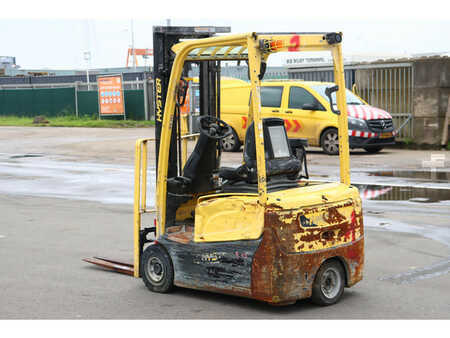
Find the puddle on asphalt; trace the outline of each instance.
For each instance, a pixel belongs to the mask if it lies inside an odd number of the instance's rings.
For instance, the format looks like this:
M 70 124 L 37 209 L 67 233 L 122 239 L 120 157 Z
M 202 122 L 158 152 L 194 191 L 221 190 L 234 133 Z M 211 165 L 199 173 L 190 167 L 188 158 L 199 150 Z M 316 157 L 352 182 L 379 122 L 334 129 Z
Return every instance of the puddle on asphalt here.
M 133 203 L 133 194 L 134 172 L 132 167 L 128 166 L 99 164 L 95 163 L 77 163 L 44 159 L 44 153 L 25 153 L 23 154 L 0 154 L 0 193 L 9 193 L 64 197 L 69 198 L 93 200 L 109 203 Z M 444 189 L 437 187 L 397 186 L 388 182 L 384 185 L 380 185 L 381 182 L 370 182 L 373 184 L 353 184 L 360 189 L 361 198 L 365 200 L 406 201 L 417 203 L 434 203 L 450 200 L 450 187 L 447 183 L 442 186 Z M 386 171 L 370 172 L 371 177 L 395 175 L 399 177 L 412 177 L 425 179 L 434 173 L 429 171 L 399 171 Z M 153 202 L 155 189 L 154 178 L 154 168 L 149 168 L 149 181 L 150 186 L 147 190 L 149 202 Z M 436 172 L 438 179 L 450 179 L 450 172 Z M 8 161 L 7 158 L 16 159 L 15 161 Z M 327 176 L 319 174 L 320 177 Z
M 415 187 L 391 186 L 367 185 L 353 184 L 359 188 L 361 198 L 364 200 L 376 200 L 399 201 L 407 201 L 419 203 L 433 203 L 450 200 L 450 189 L 417 188 Z
M 1 156 L 6 154 L 0 154 L 0 193 L 63 198 L 94 201 L 109 204 L 133 204 L 134 188 L 134 168 L 129 166 L 93 163 L 86 163 L 57 161 L 44 158 L 42 154 L 28 154 Z M 154 205 L 154 168 L 149 168 L 148 173 L 149 174 L 147 196 L 148 205 Z M 15 161 L 9 161 L 13 156 Z
M 450 172 L 446 171 L 433 171 L 427 170 L 429 171 L 413 170 L 386 170 L 382 171 L 372 172 L 368 173 L 369 176 L 393 177 L 404 178 L 422 179 L 436 181 L 450 181 Z

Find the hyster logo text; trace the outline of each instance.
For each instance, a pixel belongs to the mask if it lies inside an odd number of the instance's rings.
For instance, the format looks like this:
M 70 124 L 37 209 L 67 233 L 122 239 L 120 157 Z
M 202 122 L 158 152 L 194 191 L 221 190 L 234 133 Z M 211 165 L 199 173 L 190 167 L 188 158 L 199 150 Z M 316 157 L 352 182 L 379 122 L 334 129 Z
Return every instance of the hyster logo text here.
M 157 121 L 162 123 L 162 97 L 161 95 L 162 91 L 161 80 L 162 79 L 158 78 L 156 80 L 156 119 Z

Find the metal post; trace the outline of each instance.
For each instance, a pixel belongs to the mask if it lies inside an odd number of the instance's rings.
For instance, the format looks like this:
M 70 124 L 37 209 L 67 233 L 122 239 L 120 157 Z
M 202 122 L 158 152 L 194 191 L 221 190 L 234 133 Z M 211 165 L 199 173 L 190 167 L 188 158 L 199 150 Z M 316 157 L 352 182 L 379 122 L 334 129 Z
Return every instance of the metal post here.
M 134 43 L 134 29 L 133 20 L 131 20 L 131 40 L 133 56 L 133 67 L 135 73 L 136 71 L 136 55 Z
M 388 101 L 388 97 L 387 82 L 388 84 L 387 77 L 388 70 L 387 68 L 383 70 L 384 76 L 384 84 L 385 82 L 384 91 L 384 109 L 387 110 L 388 110 L 388 106 L 387 101 Z
M 389 71 L 389 112 L 392 113 L 392 94 L 393 96 L 392 87 L 392 68 L 390 68 Z
M 149 120 L 148 102 L 148 90 L 147 86 L 148 84 L 146 79 L 144 79 L 143 82 L 143 90 L 144 102 L 145 116 L 145 120 Z
M 394 70 L 394 96 L 393 100 L 395 108 L 395 114 L 396 113 L 398 113 L 397 98 L 397 68 L 392 69 Z M 392 112 L 393 114 L 394 112 L 394 111 Z
M 84 58 L 86 62 L 86 76 L 88 91 L 90 90 L 90 84 L 89 73 L 90 61 L 91 55 L 90 51 L 85 51 L 84 54 Z
M 413 105 L 414 87 L 414 64 L 412 64 L 411 67 L 411 75 L 410 102 L 410 112 L 408 113 L 413 114 L 412 120 L 411 118 L 410 122 L 410 129 L 409 136 L 412 138 L 414 136 L 414 110 Z
M 400 68 L 399 71 L 400 71 L 399 76 L 399 100 L 399 104 L 401 108 L 401 113 L 404 113 L 403 100 L 402 90 L 403 92 L 402 80 L 403 68 Z
M 78 106 L 78 82 L 75 82 L 74 86 L 75 90 L 75 109 L 77 119 L 79 117 Z
M 380 106 L 379 101 L 379 88 L 378 73 L 378 69 L 373 70 L 375 71 L 375 81 L 376 91 L 375 89 L 376 97 L 376 106 L 378 107 Z
M 403 75 L 403 103 L 403 113 L 406 113 L 406 68 L 404 68 Z
M 374 99 L 374 70 L 371 70 L 371 92 L 370 96 L 371 100 L 369 103 L 372 105 L 374 105 L 375 104 Z

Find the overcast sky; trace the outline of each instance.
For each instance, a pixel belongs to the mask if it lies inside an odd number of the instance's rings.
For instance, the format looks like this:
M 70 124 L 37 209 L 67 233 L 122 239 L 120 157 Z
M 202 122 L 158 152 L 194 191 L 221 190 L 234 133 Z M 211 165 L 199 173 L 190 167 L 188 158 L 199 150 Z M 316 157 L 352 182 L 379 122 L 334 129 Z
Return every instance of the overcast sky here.
M 0 55 L 15 56 L 19 65 L 23 68 L 55 67 L 60 68 L 84 68 L 83 51 L 90 50 L 92 56 L 91 67 L 120 67 L 125 65 L 127 50 L 131 43 L 131 19 L 133 19 L 135 48 L 152 48 L 152 25 L 165 25 L 168 17 L 173 25 L 205 25 L 230 26 L 233 33 L 256 31 L 302 31 L 306 32 L 329 31 L 342 31 L 344 35 L 343 45 L 345 54 L 389 54 L 444 52 L 450 51 L 450 16 L 446 2 L 432 0 L 420 3 L 396 1 L 319 1 L 315 4 L 281 0 L 249 2 L 231 0 L 222 2 L 206 1 L 141 1 L 133 0 L 87 1 L 67 2 L 40 1 L 30 2 L 18 0 L 2 6 L 0 21 Z M 273 65 L 281 64 L 281 59 L 276 59 Z

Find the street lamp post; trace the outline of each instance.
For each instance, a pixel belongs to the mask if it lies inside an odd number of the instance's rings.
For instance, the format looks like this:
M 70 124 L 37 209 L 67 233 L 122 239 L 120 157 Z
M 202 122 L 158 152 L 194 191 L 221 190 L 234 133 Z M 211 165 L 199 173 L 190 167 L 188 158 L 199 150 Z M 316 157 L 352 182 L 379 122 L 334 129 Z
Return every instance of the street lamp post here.
M 84 59 L 86 62 L 86 76 L 88 92 L 90 89 L 89 70 L 91 56 L 91 52 L 89 51 L 85 51 L 84 54 Z
M 133 67 L 135 73 L 136 71 L 136 55 L 134 43 L 134 29 L 133 20 L 131 20 L 131 46 L 133 54 Z

